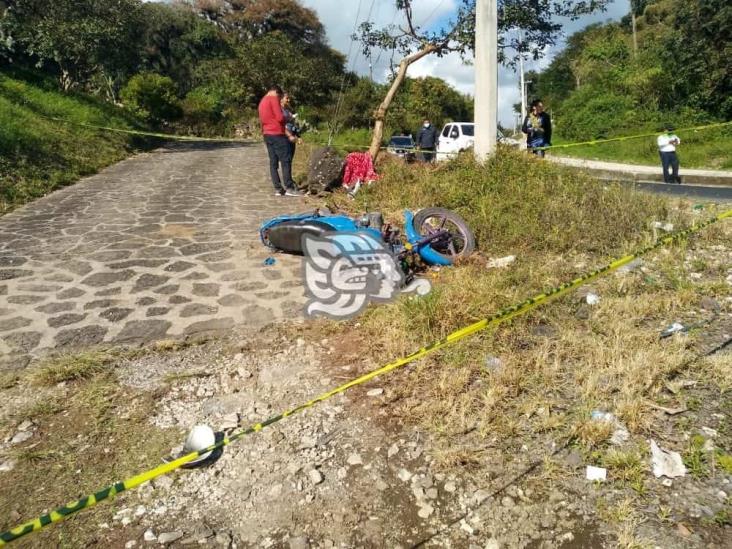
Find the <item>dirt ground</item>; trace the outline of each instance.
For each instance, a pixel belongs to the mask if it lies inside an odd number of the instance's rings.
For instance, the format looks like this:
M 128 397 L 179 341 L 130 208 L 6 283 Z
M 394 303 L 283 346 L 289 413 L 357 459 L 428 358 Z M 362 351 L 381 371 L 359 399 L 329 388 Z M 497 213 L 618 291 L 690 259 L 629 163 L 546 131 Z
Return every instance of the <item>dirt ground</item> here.
M 575 433 L 555 421 L 574 404 L 561 401 L 561 387 L 538 388 L 554 397 L 552 406 L 527 408 L 522 417 L 507 417 L 498 432 L 455 426 L 430 428 L 417 416 L 419 399 L 436 398 L 433 393 L 422 396 L 406 381 L 440 365 L 440 355 L 343 393 L 232 444 L 208 466 L 174 472 L 21 540 L 17 547 L 270 547 L 295 549 L 343 547 L 571 548 L 602 547 L 725 548 L 732 537 L 732 429 L 732 354 L 732 262 L 730 246 L 707 242 L 681 250 L 685 258 L 677 275 L 692 285 L 709 277 L 718 298 L 683 298 L 672 319 L 695 329 L 658 340 L 662 326 L 633 317 L 624 321 L 652 335 L 657 344 L 690 357 L 686 365 L 666 374 L 662 389 L 643 409 L 647 416 L 613 443 L 608 440 L 626 426 L 591 418 L 592 409 L 581 410 L 592 433 Z M 219 338 L 132 349 L 106 349 L 57 358 L 4 376 L 0 381 L 0 530 L 156 465 L 180 447 L 192 425 L 207 424 L 224 433 L 288 410 L 394 358 L 377 354 L 356 321 L 344 325 L 322 322 L 271 325 L 258 332 L 238 328 Z M 651 469 L 650 441 L 681 455 L 687 474 L 676 479 L 656 478 Z M 605 297 L 599 284 L 605 315 L 620 314 L 627 299 Z M 659 277 L 666 264 L 648 260 L 637 273 L 638 278 Z M 536 336 L 561 345 L 563 328 L 548 326 Z M 606 482 L 586 480 L 588 464 L 607 469 Z M 576 326 L 593 321 L 584 304 L 577 311 Z M 490 375 L 476 377 L 487 404 Z M 520 426 L 527 417 L 548 428 L 525 431 Z

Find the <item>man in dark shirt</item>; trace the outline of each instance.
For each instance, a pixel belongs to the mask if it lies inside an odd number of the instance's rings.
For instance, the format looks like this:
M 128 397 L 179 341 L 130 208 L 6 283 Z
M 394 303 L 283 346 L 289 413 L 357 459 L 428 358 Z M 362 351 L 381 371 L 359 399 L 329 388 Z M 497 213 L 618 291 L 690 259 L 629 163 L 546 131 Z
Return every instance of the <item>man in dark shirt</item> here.
M 416 146 L 420 149 L 421 153 L 420 157 L 423 162 L 432 162 L 435 155 L 434 153 L 437 141 L 437 133 L 435 128 L 431 124 L 429 120 L 425 119 L 422 127 L 417 135 Z
M 292 149 L 290 145 L 290 140 L 296 137 L 288 138 L 286 130 L 286 120 L 281 104 L 281 100 L 283 96 L 283 91 L 279 86 L 273 85 L 259 103 L 258 110 L 265 143 L 267 147 L 270 163 L 270 173 L 276 196 L 301 196 L 292 178 Z M 283 185 L 278 170 L 281 164 L 282 170 Z

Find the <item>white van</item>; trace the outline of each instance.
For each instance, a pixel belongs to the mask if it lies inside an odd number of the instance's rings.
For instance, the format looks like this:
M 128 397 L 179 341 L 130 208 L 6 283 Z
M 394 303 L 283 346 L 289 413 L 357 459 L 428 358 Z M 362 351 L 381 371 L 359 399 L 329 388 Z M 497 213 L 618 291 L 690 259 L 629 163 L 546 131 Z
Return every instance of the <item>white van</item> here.
M 474 123 L 464 122 L 452 122 L 446 124 L 443 128 L 438 139 L 436 160 L 441 161 L 453 158 L 460 152 L 472 148 L 474 144 L 474 139 L 475 132 Z M 520 146 L 517 140 L 505 137 L 499 129 L 497 137 L 499 143 L 509 146 Z

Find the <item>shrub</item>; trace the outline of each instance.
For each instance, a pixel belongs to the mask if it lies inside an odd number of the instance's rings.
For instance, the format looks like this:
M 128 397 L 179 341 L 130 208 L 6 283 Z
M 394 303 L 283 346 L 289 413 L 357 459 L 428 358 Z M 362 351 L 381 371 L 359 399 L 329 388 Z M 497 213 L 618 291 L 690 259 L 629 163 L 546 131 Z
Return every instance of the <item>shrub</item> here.
M 120 95 L 123 102 L 127 108 L 140 117 L 152 122 L 168 121 L 178 119 L 182 113 L 177 96 L 176 86 L 171 78 L 154 73 L 141 73 L 132 77 L 127 84 L 121 91 Z

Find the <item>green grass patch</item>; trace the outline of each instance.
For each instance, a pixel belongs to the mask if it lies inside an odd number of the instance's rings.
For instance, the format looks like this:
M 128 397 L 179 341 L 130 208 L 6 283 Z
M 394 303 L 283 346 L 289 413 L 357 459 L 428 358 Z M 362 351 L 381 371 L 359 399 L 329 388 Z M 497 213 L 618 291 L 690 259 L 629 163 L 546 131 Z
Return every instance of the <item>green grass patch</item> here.
M 2 69 L 0 73 L 0 214 L 71 183 L 86 175 L 92 174 L 142 148 L 149 147 L 154 141 L 125 134 L 106 132 L 72 124 L 81 123 L 127 129 L 144 129 L 140 122 L 121 108 L 82 94 L 64 94 L 58 90 L 55 82 L 26 71 Z M 52 117 L 64 119 L 71 123 L 55 121 Z

